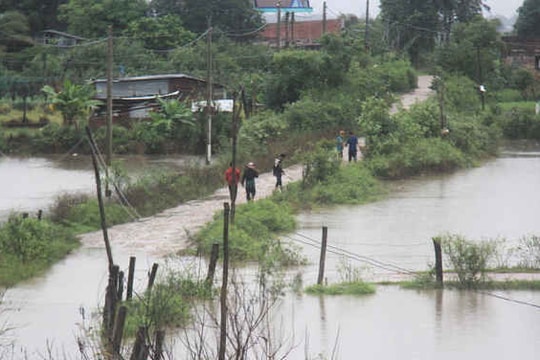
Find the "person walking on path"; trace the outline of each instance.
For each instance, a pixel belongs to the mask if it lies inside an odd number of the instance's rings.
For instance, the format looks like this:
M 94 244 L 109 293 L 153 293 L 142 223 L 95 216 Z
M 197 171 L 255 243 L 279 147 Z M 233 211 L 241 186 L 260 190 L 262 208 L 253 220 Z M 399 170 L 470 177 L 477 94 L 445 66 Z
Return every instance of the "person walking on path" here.
M 240 169 L 236 168 L 234 172 L 233 170 L 232 161 L 229 165 L 228 169 L 224 172 L 225 181 L 226 181 L 228 185 L 231 202 L 233 202 L 236 200 L 238 185 L 240 181 L 240 176 L 241 174 Z
M 275 190 L 279 189 L 281 192 L 282 188 L 282 176 L 286 173 L 283 169 L 283 159 L 284 159 L 286 155 L 282 153 L 275 158 L 273 168 L 273 174 L 276 178 Z
M 242 186 L 245 187 L 246 193 L 246 198 L 248 202 L 254 200 L 256 192 L 255 178 L 259 176 L 258 172 L 254 163 L 250 161 L 246 166 L 243 173 L 241 181 Z
M 349 131 L 349 136 L 347 140 L 346 145 L 348 148 L 348 161 L 350 162 L 354 159 L 355 163 L 357 161 L 358 145 L 358 138 L 354 135 L 353 131 Z
M 336 138 L 336 146 L 337 156 L 339 160 L 343 160 L 343 156 L 344 142 L 345 131 L 341 130 Z

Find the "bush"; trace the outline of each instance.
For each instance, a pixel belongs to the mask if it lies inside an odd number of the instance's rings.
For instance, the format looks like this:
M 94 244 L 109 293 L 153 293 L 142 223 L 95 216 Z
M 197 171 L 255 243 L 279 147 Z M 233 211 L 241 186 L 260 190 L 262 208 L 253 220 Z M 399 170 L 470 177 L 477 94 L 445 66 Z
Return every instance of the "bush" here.
M 236 208 L 235 220 L 229 229 L 229 250 L 231 259 L 238 261 L 257 260 L 268 262 L 276 261 L 286 265 L 301 262 L 297 253 L 286 248 L 277 241 L 277 234 L 292 231 L 296 225 L 291 208 L 283 204 L 278 204 L 269 199 L 264 199 L 255 202 L 241 205 Z M 214 220 L 203 228 L 196 236 L 197 248 L 202 253 L 209 254 L 213 243 L 222 243 L 223 235 L 223 214 L 218 214 Z
M 0 228 L 0 285 L 10 285 L 39 274 L 78 246 L 75 236 L 64 228 L 45 220 L 41 220 L 12 215 Z
M 474 288 L 481 282 L 485 280 L 485 276 L 489 262 L 494 256 L 496 252 L 496 243 L 489 241 L 472 242 L 459 235 L 444 235 L 434 239 L 441 242 L 444 254 L 450 262 L 453 269 L 456 272 L 460 285 L 469 288 Z
M 523 236 L 519 241 L 519 245 L 517 249 L 517 253 L 520 258 L 519 266 L 527 268 L 538 269 L 540 268 L 540 236 L 534 235 Z
M 501 117 L 499 117 L 498 123 L 502 130 L 504 136 L 509 139 L 540 139 L 540 116 L 535 115 L 533 110 L 527 109 L 514 108 L 511 110 L 503 113 Z
M 401 151 L 397 150 L 389 154 L 373 156 L 366 161 L 367 167 L 372 171 L 374 175 L 390 179 L 396 179 L 433 172 L 442 171 L 450 171 L 462 167 L 466 165 L 466 160 L 462 152 L 454 147 L 450 142 L 440 138 L 431 138 L 412 141 L 400 145 Z

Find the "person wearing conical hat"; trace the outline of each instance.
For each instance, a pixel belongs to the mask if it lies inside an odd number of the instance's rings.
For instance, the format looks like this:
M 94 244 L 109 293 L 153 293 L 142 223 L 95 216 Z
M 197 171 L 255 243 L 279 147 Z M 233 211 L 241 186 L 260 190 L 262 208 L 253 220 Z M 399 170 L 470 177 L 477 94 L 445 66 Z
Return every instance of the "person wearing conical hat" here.
M 254 163 L 250 162 L 245 166 L 241 181 L 242 186 L 245 187 L 246 193 L 246 198 L 248 202 L 254 200 L 256 192 L 255 178 L 258 178 L 259 174 Z

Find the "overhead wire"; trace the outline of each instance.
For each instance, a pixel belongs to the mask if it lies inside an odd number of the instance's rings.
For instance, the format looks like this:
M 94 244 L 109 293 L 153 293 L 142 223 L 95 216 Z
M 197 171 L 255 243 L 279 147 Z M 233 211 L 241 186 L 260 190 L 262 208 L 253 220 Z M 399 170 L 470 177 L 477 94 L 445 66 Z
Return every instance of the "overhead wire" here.
M 368 263 L 374 266 L 390 271 L 396 271 L 402 273 L 411 274 L 415 274 L 416 272 L 394 264 L 382 262 L 382 261 L 369 257 L 357 254 L 345 249 L 332 245 L 327 244 L 327 251 L 331 252 L 335 254 L 344 256 L 348 258 Z M 296 232 L 293 234 L 299 236 L 306 240 L 294 238 L 287 236 L 286 237 L 294 241 L 296 241 L 319 248 L 320 246 L 318 241 L 298 232 Z

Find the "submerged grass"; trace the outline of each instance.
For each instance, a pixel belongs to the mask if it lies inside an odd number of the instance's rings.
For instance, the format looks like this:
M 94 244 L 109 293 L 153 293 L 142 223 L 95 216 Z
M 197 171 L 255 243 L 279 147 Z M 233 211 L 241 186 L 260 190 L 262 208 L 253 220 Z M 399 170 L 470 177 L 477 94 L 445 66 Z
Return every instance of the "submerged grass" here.
M 312 295 L 367 295 L 372 294 L 376 292 L 376 288 L 373 284 L 360 281 L 352 281 L 350 282 L 345 282 L 328 285 L 313 285 L 306 288 L 305 292 Z

